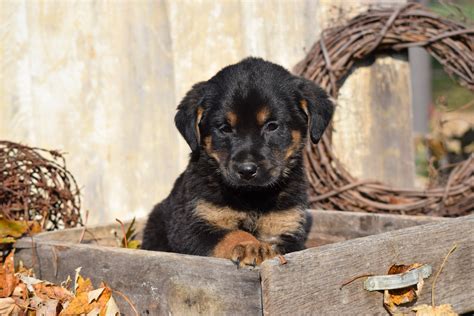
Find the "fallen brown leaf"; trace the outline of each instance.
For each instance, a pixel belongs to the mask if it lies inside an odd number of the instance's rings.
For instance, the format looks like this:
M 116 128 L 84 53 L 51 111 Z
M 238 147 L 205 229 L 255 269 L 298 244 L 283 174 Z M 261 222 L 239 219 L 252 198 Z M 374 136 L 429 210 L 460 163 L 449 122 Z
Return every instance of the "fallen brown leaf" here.
M 0 315 L 11 315 L 16 306 L 15 301 L 14 299 L 10 297 L 5 297 L 7 298 L 0 298 Z
M 51 299 L 61 301 L 59 302 L 64 302 L 73 298 L 74 296 L 70 291 L 63 287 L 51 284 L 50 284 L 41 283 L 33 285 L 33 286 L 35 294 L 42 299 L 45 300 Z
M 106 315 L 106 307 L 107 303 L 111 297 L 112 292 L 109 287 L 105 287 L 101 293 L 96 300 L 89 301 L 89 292 L 78 292 L 66 308 L 59 315 L 72 315 L 87 314 L 96 309 L 99 309 L 99 316 Z
M 0 298 L 9 297 L 12 293 L 18 283 L 18 280 L 14 273 L 14 251 L 11 251 L 9 255 L 6 258 L 2 266 L 0 266 Z
M 418 284 L 404 288 L 400 289 L 386 290 L 384 292 L 384 299 L 383 301 L 386 308 L 392 313 L 396 313 L 396 306 L 408 303 L 415 301 L 423 288 L 424 282 L 421 277 Z M 410 265 L 392 265 L 389 269 L 387 275 L 406 273 L 411 270 L 418 268 L 423 265 L 419 263 L 415 263 Z
M 76 281 L 76 295 L 80 293 L 92 291 L 93 289 L 92 283 L 90 279 L 89 278 L 85 279 L 81 276 L 79 275 Z
M 412 310 L 416 312 L 416 316 L 452 316 L 459 315 L 451 308 L 453 307 L 449 304 L 445 304 L 437 306 L 434 307 L 426 304 L 422 304 L 413 308 L 414 309 Z
M 108 316 L 115 316 L 120 315 L 120 312 L 118 307 L 113 297 L 112 298 L 111 296 L 106 305 L 106 311 L 105 315 Z
M 105 283 L 101 283 L 99 289 L 94 289 L 91 280 L 83 277 L 79 274 L 80 268 L 76 269 L 74 293 L 70 291 L 64 285 L 58 285 L 42 280 L 35 278 L 31 270 L 26 269 L 20 265 L 21 272 L 15 273 L 14 269 L 13 250 L 7 257 L 4 262 L 0 267 L 0 294 L 6 297 L 0 297 L 0 315 L 17 315 L 21 316 L 26 315 L 30 316 L 37 315 L 72 315 L 98 315 L 103 316 L 120 314 L 117 306 L 112 296 L 112 290 Z M 69 277 L 63 284 L 69 284 L 71 279 Z
M 42 230 L 40 223 L 33 221 L 23 221 L 9 220 L 4 218 L 0 218 L 0 238 L 6 238 L 8 237 L 19 238 L 27 233 L 34 234 L 41 232 Z

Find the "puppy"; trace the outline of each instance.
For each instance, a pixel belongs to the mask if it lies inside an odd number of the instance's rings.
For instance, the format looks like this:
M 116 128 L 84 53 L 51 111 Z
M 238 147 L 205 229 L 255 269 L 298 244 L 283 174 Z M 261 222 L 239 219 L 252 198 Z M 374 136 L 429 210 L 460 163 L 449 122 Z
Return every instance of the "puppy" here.
M 147 249 L 230 259 L 240 266 L 254 266 L 277 255 L 304 249 L 304 245 L 310 225 L 306 211 L 307 205 L 307 183 L 304 172 L 302 153 L 308 134 L 314 144 L 319 141 L 333 114 L 333 106 L 325 92 L 311 81 L 294 76 L 282 67 L 258 58 L 247 58 L 236 64 L 224 68 L 208 81 L 195 84 L 180 103 L 175 118 L 176 126 L 192 150 L 190 161 L 186 169 L 176 181 L 170 195 L 153 209 L 148 219 L 144 233 L 142 248 Z

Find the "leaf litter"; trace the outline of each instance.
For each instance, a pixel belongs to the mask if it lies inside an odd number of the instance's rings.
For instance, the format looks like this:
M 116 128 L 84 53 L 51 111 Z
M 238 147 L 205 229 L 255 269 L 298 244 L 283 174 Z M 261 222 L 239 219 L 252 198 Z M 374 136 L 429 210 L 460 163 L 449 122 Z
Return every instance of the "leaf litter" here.
M 80 275 L 80 268 L 76 269 L 73 289 L 68 288 L 71 282 L 67 281 L 60 285 L 55 284 L 42 280 L 36 278 L 31 270 L 25 269 L 21 264 L 16 272 L 14 268 L 14 249 L 6 258 L 0 268 L 0 315 L 26 315 L 30 316 L 37 315 L 88 315 L 113 316 L 120 315 L 119 309 L 112 295 L 113 290 L 103 282 L 95 289 L 91 280 Z

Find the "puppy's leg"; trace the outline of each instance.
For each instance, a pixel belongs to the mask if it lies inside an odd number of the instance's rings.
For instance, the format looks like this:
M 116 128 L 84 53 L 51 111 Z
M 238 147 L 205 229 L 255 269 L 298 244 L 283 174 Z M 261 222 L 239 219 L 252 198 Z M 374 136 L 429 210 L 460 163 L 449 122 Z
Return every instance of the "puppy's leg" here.
M 225 258 L 230 259 L 240 267 L 260 265 L 264 260 L 272 258 L 278 254 L 276 251 L 270 244 L 258 241 L 254 236 L 249 233 L 239 230 L 235 231 L 232 231 L 226 234 L 215 246 L 212 255 L 215 257 Z
M 163 204 L 159 204 L 155 206 L 148 219 L 144 231 L 144 235 L 141 247 L 141 249 L 149 250 L 162 251 L 170 251 L 166 231 L 166 226 L 163 220 L 164 216 L 162 210 L 164 206 Z

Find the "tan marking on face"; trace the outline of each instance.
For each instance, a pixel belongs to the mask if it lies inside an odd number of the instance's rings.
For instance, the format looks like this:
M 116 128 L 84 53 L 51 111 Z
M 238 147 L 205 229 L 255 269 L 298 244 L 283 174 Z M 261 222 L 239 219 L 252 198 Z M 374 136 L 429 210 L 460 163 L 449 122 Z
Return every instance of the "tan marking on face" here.
M 212 157 L 218 162 L 220 162 L 220 159 L 218 155 L 212 148 L 212 137 L 210 136 L 206 136 L 204 139 L 204 148 L 208 155 Z
M 303 99 L 303 100 L 300 101 L 300 105 L 303 110 L 308 117 L 309 117 L 308 106 L 307 101 Z
M 229 124 L 232 126 L 230 127 L 235 127 L 237 123 L 237 117 L 236 113 L 232 112 L 227 112 L 226 116 Z
M 304 234 L 304 228 L 306 221 L 306 215 L 305 211 L 299 208 L 291 208 L 291 209 L 280 211 L 275 211 L 261 216 L 257 221 L 256 225 L 259 240 L 272 244 L 277 244 L 281 241 L 280 236 L 283 235 L 299 235 Z
M 297 130 L 292 130 L 291 134 L 292 136 L 292 142 L 290 146 L 287 150 L 285 157 L 285 161 L 286 160 L 292 156 L 301 146 L 301 132 Z
M 209 202 L 199 201 L 194 209 L 194 213 L 199 217 L 203 219 L 213 226 L 223 229 L 231 230 L 235 230 L 242 226 L 251 226 L 252 222 L 251 216 L 249 213 L 235 210 L 229 207 L 223 207 L 217 206 Z
M 243 245 L 251 243 L 255 243 L 258 244 L 258 240 L 254 236 L 249 233 L 240 230 L 236 230 L 231 232 L 224 236 L 224 237 L 215 247 L 212 254 L 215 257 L 221 258 L 232 259 L 233 253 L 237 245 Z
M 268 107 L 266 106 L 264 106 L 257 112 L 256 117 L 258 125 L 262 126 L 266 121 L 270 115 L 270 111 Z
M 196 132 L 198 143 L 200 143 L 200 133 L 199 124 L 202 118 L 203 111 L 204 111 L 202 107 L 198 107 L 197 110 L 197 116 L 195 126 Z

